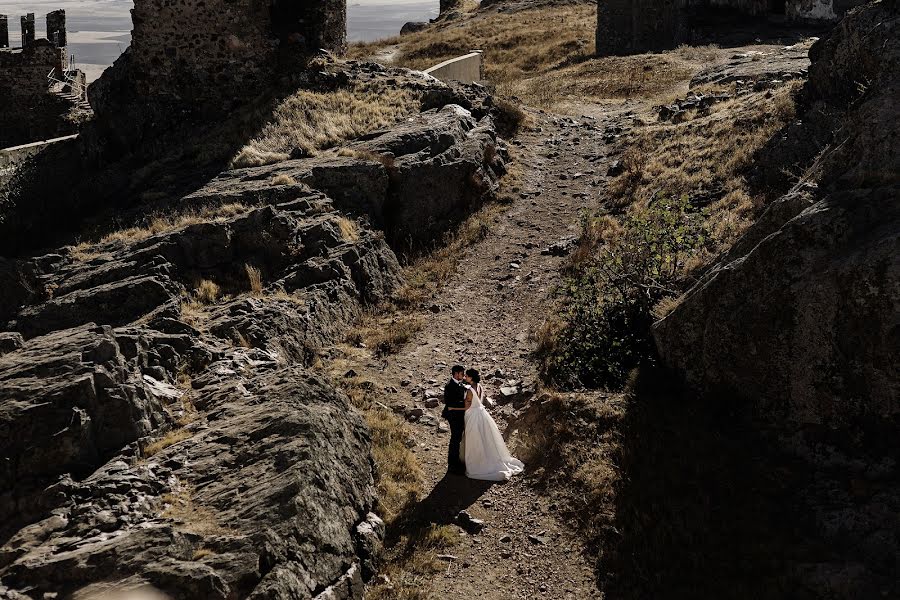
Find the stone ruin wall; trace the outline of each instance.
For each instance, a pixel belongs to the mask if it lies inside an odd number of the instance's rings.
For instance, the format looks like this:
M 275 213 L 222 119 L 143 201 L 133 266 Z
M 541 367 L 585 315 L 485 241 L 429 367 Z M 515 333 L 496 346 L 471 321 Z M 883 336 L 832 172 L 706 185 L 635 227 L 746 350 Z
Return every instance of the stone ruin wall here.
M 267 85 L 287 56 L 311 52 L 323 48 L 340 54 L 346 49 L 346 0 L 230 0 L 136 0 L 132 14 L 133 24 L 132 41 L 129 53 L 128 74 L 138 93 L 146 96 L 162 94 L 180 101 L 216 105 L 225 100 L 256 92 Z
M 597 53 L 601 55 L 620 55 L 651 51 L 659 51 L 677 45 L 676 40 L 684 40 L 689 34 L 687 15 L 683 8 L 683 0 L 599 0 L 598 5 L 598 22 L 596 43 Z
M 8 19 L 5 15 L 0 18 L 0 42 L 7 41 L 6 47 L 0 46 L 0 140 L 0 148 L 12 146 L 73 133 L 73 125 L 61 117 L 71 108 L 71 104 L 48 92 L 48 75 L 52 71 L 58 74 L 67 66 L 67 51 L 64 45 L 66 40 L 64 11 L 55 11 L 47 15 L 48 32 L 55 33 L 54 38 L 64 42 L 61 46 L 47 39 L 34 39 L 34 14 L 29 14 L 21 18 L 25 48 L 10 48 Z
M 801 22 L 827 22 L 837 20 L 849 9 L 861 4 L 865 0 L 598 0 L 598 19 L 596 33 L 596 48 L 599 55 L 628 54 L 669 49 L 683 43 L 691 43 L 691 15 L 702 13 L 706 8 L 729 9 L 741 14 L 760 17 L 771 15 Z

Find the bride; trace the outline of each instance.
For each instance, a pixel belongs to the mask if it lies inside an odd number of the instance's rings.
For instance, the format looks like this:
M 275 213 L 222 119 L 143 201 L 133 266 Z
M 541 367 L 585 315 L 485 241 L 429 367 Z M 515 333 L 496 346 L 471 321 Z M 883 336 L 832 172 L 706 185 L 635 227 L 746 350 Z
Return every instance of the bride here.
M 480 375 L 476 369 L 468 369 L 465 373 L 466 388 L 465 407 L 465 428 L 463 454 L 467 476 L 473 479 L 497 481 L 504 481 L 524 470 L 524 463 L 512 457 L 495 422 L 482 404 L 486 394 L 480 383 Z

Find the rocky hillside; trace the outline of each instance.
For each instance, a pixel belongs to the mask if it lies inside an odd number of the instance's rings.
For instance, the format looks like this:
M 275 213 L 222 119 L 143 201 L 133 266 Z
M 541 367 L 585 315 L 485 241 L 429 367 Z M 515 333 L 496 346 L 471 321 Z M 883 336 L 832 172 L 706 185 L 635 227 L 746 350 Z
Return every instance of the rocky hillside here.
M 126 112 L 116 112 L 115 79 L 101 92 L 106 122 L 30 163 L 0 199 L 0 599 L 91 598 L 142 588 L 176 599 L 289 598 L 336 599 L 517 598 L 890 598 L 900 595 L 900 473 L 898 465 L 898 178 L 896 99 L 900 85 L 900 8 L 884 0 L 854 10 L 828 35 L 784 23 L 717 20 L 708 45 L 626 57 L 592 57 L 595 8 L 592 3 L 519 0 L 459 11 L 396 39 L 353 47 L 350 56 L 417 68 L 483 46 L 490 85 L 447 85 L 410 70 L 322 55 L 280 79 L 283 85 L 211 124 L 186 121 L 158 129 L 165 110 L 133 121 L 154 124 L 136 144 Z M 440 416 L 440 383 L 453 361 L 481 369 L 491 398 L 486 404 L 527 472 L 504 486 L 445 475 L 447 428 Z M 509 145 L 497 134 L 521 126 Z M 512 94 L 534 107 L 514 108 Z
M 386 299 L 401 282 L 396 249 L 423 246 L 493 195 L 505 168 L 506 152 L 490 117 L 490 98 L 478 90 L 455 89 L 401 70 L 388 71 L 376 65 L 349 65 L 345 77 L 379 78 L 424 89 L 423 111 L 397 126 L 304 159 L 223 172 L 188 194 L 145 203 L 122 202 L 135 227 L 119 229 L 102 210 L 93 219 L 107 234 L 39 255 L 0 259 L 0 453 L 5 459 L 0 475 L 0 595 L 11 598 L 88 597 L 105 590 L 149 585 L 180 598 L 361 598 L 363 581 L 371 577 L 384 528 L 378 512 L 370 434 L 362 416 L 312 363 L 319 348 L 340 338 L 362 311 Z M 36 215 L 13 206 L 15 221 Z

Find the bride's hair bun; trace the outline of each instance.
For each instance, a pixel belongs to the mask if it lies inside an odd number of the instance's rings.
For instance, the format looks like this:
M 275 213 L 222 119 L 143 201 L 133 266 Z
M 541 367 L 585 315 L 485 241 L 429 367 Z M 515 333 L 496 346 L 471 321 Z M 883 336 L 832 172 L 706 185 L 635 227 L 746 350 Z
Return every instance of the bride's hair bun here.
M 467 375 L 471 378 L 474 383 L 480 383 L 480 376 L 479 372 L 475 369 L 469 368 L 471 369 L 466 370 L 466 375 Z

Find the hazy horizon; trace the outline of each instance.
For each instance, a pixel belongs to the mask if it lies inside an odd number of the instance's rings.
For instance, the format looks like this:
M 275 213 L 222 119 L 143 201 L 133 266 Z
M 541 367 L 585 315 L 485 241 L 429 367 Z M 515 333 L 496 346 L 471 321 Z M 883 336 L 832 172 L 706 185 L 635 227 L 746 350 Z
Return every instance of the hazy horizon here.
M 134 3 L 130 0 L 31 0 L 27 2 L 0 2 L 0 14 L 9 15 L 9 32 L 11 45 L 18 46 L 20 42 L 19 17 L 30 12 L 35 13 L 36 36 L 43 38 L 46 34 L 45 14 L 53 10 L 66 9 L 69 52 L 75 55 L 76 65 L 87 73 L 89 82 L 95 79 L 130 45 L 131 23 L 130 10 Z M 437 16 L 439 0 L 350 0 L 348 4 L 347 28 L 349 41 L 370 41 L 398 34 L 403 24 L 408 21 L 424 21 Z

